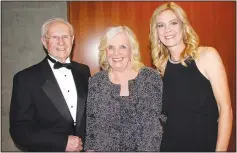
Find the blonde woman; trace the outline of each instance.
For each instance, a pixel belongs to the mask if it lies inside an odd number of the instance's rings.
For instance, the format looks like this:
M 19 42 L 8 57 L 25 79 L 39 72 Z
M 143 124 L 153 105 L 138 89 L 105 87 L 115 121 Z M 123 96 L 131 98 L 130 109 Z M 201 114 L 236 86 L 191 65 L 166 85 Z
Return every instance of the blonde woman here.
M 86 135 L 85 150 L 116 152 L 133 151 L 159 151 L 161 142 L 162 130 L 160 119 L 165 121 L 165 117 L 161 115 L 162 89 L 163 86 L 161 78 L 158 72 L 153 69 L 145 67 L 141 62 L 138 42 L 133 32 L 127 26 L 117 26 L 108 29 L 102 38 L 99 47 L 99 63 L 103 70 L 94 75 L 89 81 L 88 97 L 87 104 Z
M 226 73 L 221 59 L 217 51 L 211 47 L 204 47 L 198 46 L 199 41 L 196 33 L 190 24 L 184 11 L 180 6 L 172 2 L 168 2 L 158 7 L 154 12 L 151 19 L 150 28 L 150 38 L 153 62 L 156 67 L 161 73 L 163 77 L 164 88 L 163 103 L 163 111 L 167 116 L 167 122 L 164 128 L 164 136 L 162 141 L 163 145 L 161 151 L 226 151 L 227 149 L 231 133 L 232 121 L 232 110 Z

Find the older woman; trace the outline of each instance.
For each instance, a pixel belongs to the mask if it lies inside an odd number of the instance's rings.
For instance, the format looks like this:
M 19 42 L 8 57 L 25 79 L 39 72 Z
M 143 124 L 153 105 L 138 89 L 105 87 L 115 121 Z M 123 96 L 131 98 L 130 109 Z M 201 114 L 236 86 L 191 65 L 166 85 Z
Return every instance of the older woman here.
M 232 111 L 226 73 L 220 57 L 217 51 L 211 47 L 204 47 L 198 46 L 198 37 L 194 30 L 191 26 L 183 9 L 173 2 L 169 2 L 160 6 L 155 10 L 151 19 L 150 32 L 150 37 L 152 53 L 153 63 L 162 74 L 163 75 L 164 91 L 163 101 L 164 107 L 164 111 L 167 115 L 167 122 L 164 128 L 164 134 L 162 151 L 226 151 L 227 149 L 231 132 L 232 122 Z
M 159 119 L 165 120 L 165 116 L 161 116 L 162 98 L 162 81 L 159 73 L 152 69 L 144 66 L 140 61 L 139 45 L 133 32 L 127 26 L 117 26 L 108 29 L 102 38 L 99 47 L 99 61 L 103 71 L 96 73 L 89 81 L 89 86 L 87 106 L 87 117 L 85 150 L 117 152 L 118 151 L 159 151 L 162 134 L 162 127 Z

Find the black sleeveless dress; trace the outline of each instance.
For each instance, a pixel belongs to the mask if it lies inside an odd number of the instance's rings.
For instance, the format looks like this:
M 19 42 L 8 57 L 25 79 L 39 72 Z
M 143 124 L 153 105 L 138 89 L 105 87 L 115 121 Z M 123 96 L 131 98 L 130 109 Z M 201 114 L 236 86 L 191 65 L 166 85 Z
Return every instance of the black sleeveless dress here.
M 182 152 L 187 151 L 215 151 L 216 143 L 217 139 L 218 125 L 218 116 L 219 116 L 217 104 L 211 87 L 210 81 L 204 77 L 198 69 L 194 60 L 189 61 L 185 63 L 189 66 L 187 67 L 183 66 L 181 63 L 177 64 L 170 63 L 170 61 L 167 62 L 167 64 L 163 79 L 164 86 L 163 93 L 163 113 L 167 115 L 167 121 L 164 127 L 164 133 L 162 142 L 161 151 L 167 151 L 171 152 L 176 151 Z

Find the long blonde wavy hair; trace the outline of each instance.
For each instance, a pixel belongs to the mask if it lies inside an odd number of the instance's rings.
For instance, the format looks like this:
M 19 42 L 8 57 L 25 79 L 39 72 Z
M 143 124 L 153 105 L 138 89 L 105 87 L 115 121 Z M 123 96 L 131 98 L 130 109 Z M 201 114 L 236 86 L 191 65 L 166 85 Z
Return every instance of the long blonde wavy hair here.
M 150 20 L 150 33 L 149 37 L 152 56 L 154 66 L 163 74 L 164 69 L 162 66 L 164 62 L 166 62 L 170 54 L 167 47 L 165 46 L 160 42 L 157 30 L 157 18 L 160 14 L 162 12 L 166 10 L 172 10 L 180 21 L 181 21 L 183 29 L 183 40 L 186 47 L 180 56 L 180 61 L 182 65 L 187 66 L 186 62 L 185 64 L 185 59 L 186 57 L 190 57 L 192 59 L 196 59 L 198 56 L 198 51 L 197 51 L 199 43 L 199 38 L 198 36 L 190 24 L 186 14 L 185 12 L 180 6 L 173 2 L 168 2 L 156 8 Z
M 100 44 L 98 48 L 99 50 L 99 63 L 102 69 L 105 70 L 110 70 L 110 66 L 107 60 L 106 55 L 106 50 L 108 46 L 108 40 L 109 40 L 119 33 L 124 32 L 127 36 L 129 40 L 131 48 L 132 54 L 131 62 L 132 64 L 132 68 L 136 71 L 138 72 L 144 65 L 141 61 L 140 56 L 139 44 L 135 35 L 131 29 L 130 29 L 126 26 L 118 26 L 114 27 L 110 27 L 106 30 L 105 34 L 101 37 Z

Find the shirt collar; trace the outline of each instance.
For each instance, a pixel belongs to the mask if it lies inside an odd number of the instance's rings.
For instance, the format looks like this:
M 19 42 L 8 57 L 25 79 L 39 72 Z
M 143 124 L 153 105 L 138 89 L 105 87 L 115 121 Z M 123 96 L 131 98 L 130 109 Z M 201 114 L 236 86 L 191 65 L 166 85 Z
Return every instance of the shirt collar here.
M 68 57 L 65 62 L 66 63 L 71 63 L 70 58 L 71 57 Z M 60 61 L 58 59 L 49 54 L 48 54 L 50 57 L 57 61 Z M 50 60 L 50 62 L 51 62 L 51 61 Z

